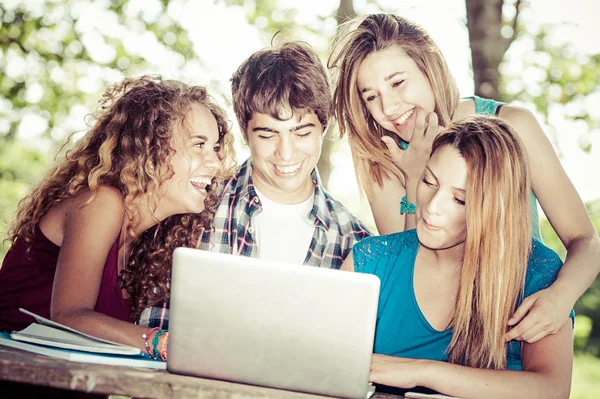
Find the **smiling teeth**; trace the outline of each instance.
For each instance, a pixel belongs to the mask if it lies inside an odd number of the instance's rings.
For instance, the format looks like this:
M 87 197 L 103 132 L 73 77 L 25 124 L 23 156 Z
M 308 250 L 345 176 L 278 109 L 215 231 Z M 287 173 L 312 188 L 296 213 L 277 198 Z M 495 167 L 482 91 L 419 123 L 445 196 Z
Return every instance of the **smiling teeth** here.
M 395 124 L 400 125 L 404 124 L 407 120 L 413 113 L 414 112 L 414 108 L 405 113 L 400 117 L 394 121 Z
M 297 163 L 299 164 L 288 166 L 279 166 L 275 165 L 275 167 L 280 173 L 289 174 L 293 173 L 299 169 L 301 165 L 301 163 Z
M 211 184 L 211 179 L 212 178 L 203 176 L 204 177 L 197 177 L 191 178 L 189 179 L 191 183 L 197 184 L 199 185 L 203 185 L 207 186 Z

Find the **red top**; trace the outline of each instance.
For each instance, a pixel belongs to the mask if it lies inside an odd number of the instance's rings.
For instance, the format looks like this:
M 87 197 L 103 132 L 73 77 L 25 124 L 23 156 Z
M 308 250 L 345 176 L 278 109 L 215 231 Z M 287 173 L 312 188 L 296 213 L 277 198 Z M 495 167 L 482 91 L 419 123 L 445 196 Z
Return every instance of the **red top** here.
M 60 247 L 51 242 L 36 225 L 29 254 L 26 255 L 27 245 L 23 239 L 19 238 L 7 253 L 0 269 L 0 330 L 19 330 L 23 329 L 35 321 L 32 317 L 26 315 L 18 310 L 19 306 L 46 318 L 50 318 L 50 305 L 53 283 Z M 132 321 L 128 316 L 133 303 L 131 299 L 123 299 L 118 282 L 118 250 L 119 238 L 117 238 L 109 253 L 105 264 L 97 300 L 94 310 L 120 320 Z

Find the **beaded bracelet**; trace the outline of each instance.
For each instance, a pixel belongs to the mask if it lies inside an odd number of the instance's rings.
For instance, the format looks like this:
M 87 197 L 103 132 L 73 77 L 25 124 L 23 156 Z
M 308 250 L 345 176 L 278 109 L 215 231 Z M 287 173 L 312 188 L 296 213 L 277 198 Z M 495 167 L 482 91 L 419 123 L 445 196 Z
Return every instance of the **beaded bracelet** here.
M 410 215 L 415 214 L 416 212 L 416 206 L 408 201 L 406 194 L 402 199 L 400 205 L 400 214 L 402 214 L 406 213 Z
M 160 330 L 160 328 L 158 327 L 154 327 L 147 331 L 146 333 L 142 334 L 142 338 L 144 341 L 144 346 L 146 351 L 150 357 L 154 359 L 156 358 L 148 343 L 148 341 L 151 335 L 154 331 Z
M 160 353 L 158 350 L 159 337 L 164 334 L 167 333 L 167 330 L 162 330 L 158 331 L 152 341 L 153 349 L 153 356 L 151 356 L 155 359 L 160 357 Z

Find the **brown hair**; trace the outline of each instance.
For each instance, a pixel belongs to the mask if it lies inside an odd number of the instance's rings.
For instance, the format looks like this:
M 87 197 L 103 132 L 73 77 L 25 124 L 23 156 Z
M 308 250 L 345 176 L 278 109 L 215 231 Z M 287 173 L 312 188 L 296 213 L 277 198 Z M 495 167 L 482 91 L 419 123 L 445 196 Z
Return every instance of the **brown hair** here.
M 122 195 L 126 216 L 131 222 L 128 228 L 128 234 L 133 237 L 133 229 L 139 222 L 138 204 L 143 196 L 149 198 L 151 207 L 156 207 L 160 198 L 159 190 L 162 183 L 174 174 L 169 162 L 174 152 L 172 145 L 172 134 L 176 123 L 185 128 L 185 117 L 192 104 L 201 104 L 208 108 L 217 121 L 220 147 L 218 156 L 226 166 L 232 164 L 233 152 L 232 141 L 226 114 L 208 95 L 204 87 L 187 85 L 177 81 L 163 80 L 159 77 L 145 76 L 135 79 L 126 79 L 121 83 L 109 87 L 104 94 L 95 116 L 95 122 L 89 131 L 65 154 L 65 158 L 20 202 L 16 216 L 9 230 L 8 239 L 13 245 L 20 236 L 30 245 L 35 226 L 51 207 L 86 190 L 91 192 L 91 202 L 102 185 L 116 188 Z M 210 226 L 214 213 L 217 181 L 215 178 L 208 191 L 207 208 L 199 215 L 180 215 L 165 219 L 161 224 L 171 229 L 163 229 L 164 234 L 175 237 L 183 229 L 189 229 L 187 241 L 193 243 L 199 226 Z M 134 301 L 142 301 L 155 287 L 162 288 L 166 282 L 154 280 L 151 274 L 141 274 L 133 272 L 130 265 L 122 273 L 122 286 L 134 294 Z M 162 270 L 164 275 L 170 275 L 170 262 L 164 262 L 171 254 L 162 257 L 152 258 L 146 266 L 149 270 Z M 137 245 L 152 247 L 148 241 L 142 241 Z M 145 287 L 146 291 L 134 290 L 134 286 Z
M 506 344 L 504 338 L 509 317 L 513 312 L 518 300 L 523 297 L 525 278 L 532 239 L 530 208 L 531 179 L 524 147 L 516 132 L 500 118 L 476 116 L 452 124 L 433 141 L 432 154 L 443 147 L 450 146 L 458 151 L 467 164 L 466 211 L 466 235 L 459 287 L 452 324 L 453 331 L 451 343 L 448 350 L 450 362 L 473 367 L 506 369 Z
M 340 137 L 348 132 L 358 183 L 370 200 L 371 194 L 371 184 L 373 180 L 382 186 L 384 176 L 389 177 L 394 176 L 403 181 L 402 172 L 394 163 L 385 144 L 379 139 L 388 133 L 371 117 L 361 98 L 357 85 L 358 70 L 362 62 L 369 54 L 398 45 L 412 58 L 431 85 L 435 101 L 435 109 L 440 125 L 445 126 L 450 123 L 458 103 L 459 97 L 457 86 L 449 71 L 445 60 L 439 49 L 427 32 L 417 24 L 394 14 L 373 14 L 356 18 L 343 25 L 334 40 L 332 52 L 328 61 L 328 67 L 333 69 L 336 77 L 333 99 L 333 109 L 339 125 Z
M 302 42 L 286 42 L 279 46 L 263 49 L 251 55 L 248 59 L 244 61 L 232 77 L 232 94 L 234 110 L 243 135 L 247 140 L 247 126 L 254 113 L 264 113 L 278 120 L 287 120 L 293 114 L 300 117 L 306 112 L 315 112 L 325 131 L 328 124 L 332 100 L 328 77 L 325 69 L 316 52 L 308 45 Z

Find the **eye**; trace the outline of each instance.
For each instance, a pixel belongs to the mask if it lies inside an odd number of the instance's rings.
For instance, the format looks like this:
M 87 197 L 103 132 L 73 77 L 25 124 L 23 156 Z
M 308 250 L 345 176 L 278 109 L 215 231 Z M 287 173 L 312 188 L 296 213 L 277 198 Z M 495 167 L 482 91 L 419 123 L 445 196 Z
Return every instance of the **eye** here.
M 460 205 L 463 206 L 465 205 L 465 201 L 463 200 L 457 199 L 459 198 L 454 197 L 454 201 Z
M 221 151 L 221 147 L 220 144 L 214 146 L 214 151 L 218 153 L 219 152 Z
M 392 85 L 393 88 L 395 88 L 401 85 L 404 81 L 405 80 L 399 80 L 401 81 L 394 82 Z
M 264 135 L 258 135 L 259 138 L 264 140 L 268 140 L 272 138 L 273 137 L 275 136 L 271 135 L 270 136 Z
M 313 132 L 309 131 L 305 133 L 297 133 L 297 136 L 302 137 L 307 137 Z
M 369 95 L 371 96 L 367 96 L 365 99 L 366 102 L 370 102 L 374 100 L 377 96 L 375 95 Z
M 428 181 L 426 177 L 423 177 L 422 180 L 422 182 L 426 184 L 428 186 L 434 186 L 434 184 Z
M 205 142 L 203 141 L 198 142 L 194 143 L 194 146 L 201 149 L 204 148 Z

